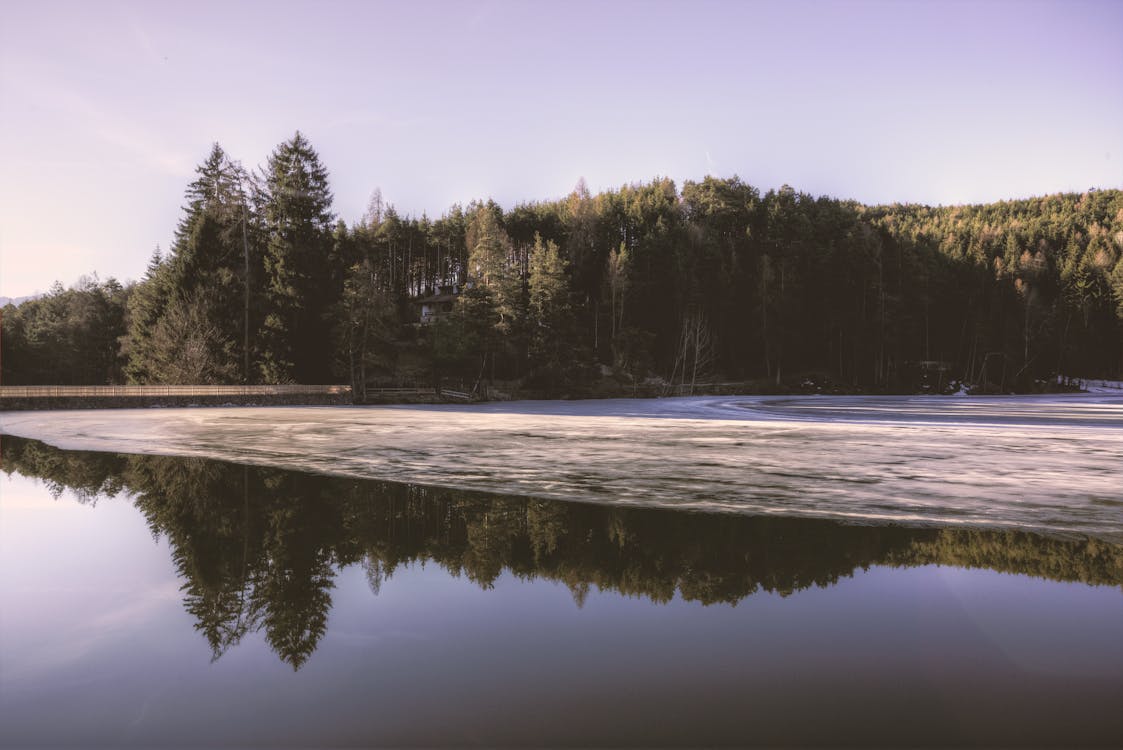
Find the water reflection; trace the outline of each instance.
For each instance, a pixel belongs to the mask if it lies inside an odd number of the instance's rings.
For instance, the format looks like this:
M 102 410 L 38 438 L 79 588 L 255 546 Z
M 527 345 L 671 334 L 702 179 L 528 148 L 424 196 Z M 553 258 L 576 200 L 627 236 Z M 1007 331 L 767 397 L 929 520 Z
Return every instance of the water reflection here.
M 850 526 L 822 520 L 708 514 L 577 504 L 317 475 L 198 459 L 57 450 L 38 441 L 5 437 L 0 465 L 5 472 L 41 478 L 56 495 L 69 488 L 86 504 L 121 493 L 130 496 L 154 534 L 168 538 L 187 606 L 216 659 L 250 633 L 261 631 L 274 653 L 297 670 L 306 662 L 325 633 L 336 573 L 347 565 L 363 565 L 373 593 L 404 564 L 430 561 L 487 589 L 505 570 L 523 579 L 544 579 L 565 583 L 580 607 L 590 587 L 666 602 L 676 595 L 705 604 L 734 604 L 758 591 L 787 594 L 814 586 L 825 587 L 872 565 L 896 567 L 940 564 L 1024 574 L 1054 580 L 1116 586 L 1123 584 L 1123 547 L 1099 540 L 1051 538 L 1024 532 L 882 526 Z

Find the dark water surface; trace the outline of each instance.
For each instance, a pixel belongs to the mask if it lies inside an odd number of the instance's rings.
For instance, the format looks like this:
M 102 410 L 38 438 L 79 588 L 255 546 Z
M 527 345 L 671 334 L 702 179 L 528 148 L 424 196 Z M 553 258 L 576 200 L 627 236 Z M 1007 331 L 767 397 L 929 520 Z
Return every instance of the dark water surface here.
M 335 747 L 385 745 L 987 745 L 1120 746 L 1123 740 L 1123 547 L 1106 539 L 995 529 L 842 524 L 837 521 L 591 505 L 317 475 L 201 459 L 57 450 L 37 441 L 4 437 L 0 486 L 0 745 Z

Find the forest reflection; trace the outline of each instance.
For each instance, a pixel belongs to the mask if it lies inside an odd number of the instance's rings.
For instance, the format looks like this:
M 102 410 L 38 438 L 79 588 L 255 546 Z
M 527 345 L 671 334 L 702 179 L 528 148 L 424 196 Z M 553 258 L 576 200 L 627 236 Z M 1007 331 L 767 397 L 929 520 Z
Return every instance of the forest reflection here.
M 156 535 L 167 537 L 183 587 L 186 606 L 217 659 L 249 633 L 260 631 L 276 654 L 296 670 L 307 661 L 325 632 L 337 571 L 348 565 L 363 565 L 373 593 L 403 565 L 431 561 L 488 589 L 504 571 L 523 579 L 545 579 L 566 584 L 579 607 L 591 587 L 666 603 L 676 595 L 705 604 L 733 604 L 759 591 L 785 595 L 814 586 L 825 587 L 872 565 L 896 567 L 936 564 L 985 569 L 1097 585 L 1123 586 L 1123 547 L 1099 540 L 1054 538 L 1020 531 L 844 525 L 833 521 L 609 507 L 309 474 L 200 459 L 59 450 L 34 440 L 4 436 L 0 469 L 42 479 L 55 497 L 70 489 L 85 504 L 116 495 L 128 496 Z

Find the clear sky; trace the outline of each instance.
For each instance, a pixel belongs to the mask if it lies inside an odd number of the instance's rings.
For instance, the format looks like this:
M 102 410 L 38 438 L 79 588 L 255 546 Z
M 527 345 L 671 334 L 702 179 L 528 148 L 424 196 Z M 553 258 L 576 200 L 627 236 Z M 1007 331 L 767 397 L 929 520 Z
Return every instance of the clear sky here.
M 583 175 L 593 191 L 664 175 L 679 181 L 735 174 L 763 189 L 781 186 L 868 202 L 978 202 L 1094 187 L 1123 187 L 1123 2 L 576 2 L 77 2 L 11 1 L 0 4 L 0 295 L 17 296 L 46 290 L 55 278 L 69 285 L 84 273 L 138 279 L 155 245 L 168 248 L 193 170 L 215 140 L 250 168 L 262 164 L 273 147 L 299 129 L 309 137 L 331 174 L 336 212 L 349 223 L 359 219 L 375 186 L 403 213 L 439 216 L 451 203 L 492 196 L 502 205 L 563 196 Z

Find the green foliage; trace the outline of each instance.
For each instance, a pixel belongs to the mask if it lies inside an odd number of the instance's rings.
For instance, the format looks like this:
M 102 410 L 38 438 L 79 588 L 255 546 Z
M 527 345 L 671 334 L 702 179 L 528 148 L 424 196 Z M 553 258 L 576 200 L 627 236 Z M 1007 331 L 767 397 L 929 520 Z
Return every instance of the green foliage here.
M 73 289 L 64 289 L 57 282 L 47 295 L 26 301 L 19 306 L 7 305 L 0 314 L 0 361 L 2 365 L 2 382 L 11 385 L 44 383 L 70 385 L 120 383 L 123 379 L 123 361 L 118 341 L 125 333 L 125 310 L 133 290 L 122 286 L 113 278 L 102 282 L 95 278 L 84 277 Z
M 227 337 L 216 319 L 215 309 L 200 296 L 186 297 L 177 294 L 169 304 L 155 326 L 152 336 L 153 356 L 150 362 L 159 374 L 159 382 L 171 384 L 208 384 L 230 382 L 238 380 L 238 362 L 234 342 Z
M 365 401 L 367 384 L 371 373 L 379 371 L 387 372 L 393 369 L 394 347 L 398 323 L 396 311 L 385 289 L 380 285 L 374 265 L 369 258 L 351 267 L 346 274 L 340 299 L 330 314 L 335 323 L 333 332 L 334 350 L 337 356 L 336 370 L 344 370 L 351 384 L 353 395 L 357 402 Z
M 222 383 L 249 380 L 249 312 L 251 291 L 250 266 L 257 263 L 258 229 L 251 221 L 252 212 L 246 188 L 248 177 L 240 165 L 231 161 L 218 144 L 214 144 L 209 156 L 197 169 L 197 178 L 186 189 L 187 202 L 170 255 L 164 259 L 157 250 L 149 264 L 145 279 L 139 284 L 129 308 L 128 332 L 122 342 L 128 380 L 135 383 Z
M 154 342 L 156 330 L 172 296 L 172 282 L 170 276 L 170 265 L 165 263 L 158 247 L 154 252 L 148 266 L 145 278 L 135 287 L 128 301 L 126 313 L 127 330 L 121 339 L 121 352 L 126 361 L 124 369 L 128 382 L 138 384 L 159 382 L 160 375 L 158 362 L 161 354 Z
M 263 260 L 265 315 L 261 339 L 260 376 L 264 382 L 327 382 L 330 363 L 328 325 L 325 313 L 330 304 L 328 256 L 331 245 L 332 201 L 327 172 L 306 138 L 298 131 L 292 139 L 279 145 L 269 157 L 261 186 L 262 220 L 266 238 Z
M 563 260 L 553 240 L 543 243 L 541 236 L 537 235 L 530 255 L 528 283 L 529 300 L 530 354 L 532 372 L 551 389 L 576 379 L 575 363 L 581 360 L 573 355 L 581 349 L 576 333 L 575 318 L 571 301 L 571 287 Z
M 521 265 L 514 256 L 511 240 L 499 222 L 500 209 L 493 204 L 478 207 L 468 227 L 466 240 L 469 248 L 467 284 L 474 288 L 486 288 L 494 311 L 494 326 L 500 338 L 512 336 L 525 316 L 525 307 L 523 303 Z M 478 300 L 483 300 L 483 296 L 477 295 Z
M 630 384 L 653 378 L 684 384 L 704 379 L 770 380 L 777 390 L 802 382 L 804 373 L 823 373 L 840 388 L 894 391 L 922 388 L 917 372 L 943 372 L 938 388 L 955 378 L 998 390 L 1029 389 L 1055 373 L 1109 378 L 1123 373 L 1123 190 L 1103 190 L 973 206 L 865 205 L 800 193 L 789 186 L 763 193 L 735 177 L 682 184 L 661 178 L 592 195 L 583 182 L 561 200 L 520 204 L 505 212 L 492 201 L 453 206 L 439 219 L 403 217 L 376 192 L 366 216 L 352 227 L 333 223 L 327 172 L 307 139 L 299 133 L 275 149 L 255 184 L 216 144 L 187 189 L 185 210 L 168 257 L 155 256 L 144 279 L 130 293 L 120 351 L 89 354 L 91 322 L 59 301 L 63 294 L 4 313 L 3 365 L 6 382 L 108 381 L 126 376 L 130 382 L 313 381 L 415 378 L 421 372 L 478 386 L 498 379 L 540 388 L 581 387 L 599 368 Z M 430 326 L 419 323 L 420 299 L 459 296 L 452 314 Z
M 454 336 L 458 340 L 443 356 L 447 356 L 462 367 L 466 365 L 469 369 L 461 369 L 457 374 L 472 383 L 472 392 L 478 392 L 482 381 L 488 374 L 488 365 L 494 366 L 494 355 L 499 339 L 498 333 L 501 323 L 494 292 L 490 287 L 482 284 L 473 284 L 462 293 L 457 300 L 453 315 L 440 340 L 448 347 L 449 335 Z

